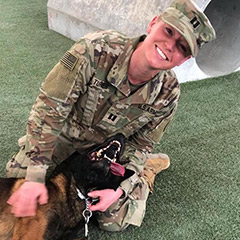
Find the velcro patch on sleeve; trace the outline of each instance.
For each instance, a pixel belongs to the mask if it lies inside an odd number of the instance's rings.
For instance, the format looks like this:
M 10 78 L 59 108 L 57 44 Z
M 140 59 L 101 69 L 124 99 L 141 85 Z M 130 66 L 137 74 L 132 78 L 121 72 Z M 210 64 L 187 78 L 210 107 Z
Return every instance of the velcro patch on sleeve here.
M 60 61 L 65 67 L 71 71 L 73 70 L 78 60 L 78 58 L 74 56 L 74 55 L 69 52 L 66 52 L 64 56 L 60 59 Z
M 71 64 L 66 67 L 65 63 L 63 64 L 60 60 L 49 73 L 46 78 L 41 87 L 41 91 L 46 95 L 58 101 L 62 102 L 66 102 L 72 93 L 73 86 L 75 85 L 75 80 L 78 73 L 79 69 L 83 67 L 85 63 L 85 59 L 80 59 L 69 53 L 70 54 L 65 54 L 65 56 L 72 56 L 75 58 L 69 58 L 73 60 Z M 69 70 L 69 66 L 71 69 L 73 70 Z M 77 60 L 74 59 L 76 58 Z

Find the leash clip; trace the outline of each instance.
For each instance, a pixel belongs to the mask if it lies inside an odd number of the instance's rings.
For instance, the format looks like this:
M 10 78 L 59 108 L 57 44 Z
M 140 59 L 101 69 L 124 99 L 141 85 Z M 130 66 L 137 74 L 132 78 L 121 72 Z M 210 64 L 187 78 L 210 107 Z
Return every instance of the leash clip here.
M 83 200 L 85 200 L 85 204 L 86 206 L 85 210 L 83 210 L 82 214 L 84 218 L 85 222 L 85 239 L 88 239 L 88 232 L 89 234 L 88 227 L 89 220 L 92 216 L 92 212 L 89 208 L 89 198 L 85 197 L 80 191 L 77 187 L 77 193 L 79 198 Z
M 89 208 L 88 200 L 86 198 L 86 208 L 83 212 L 82 214 L 85 220 L 85 239 L 88 239 L 88 232 L 89 234 L 88 227 L 89 219 L 91 218 L 92 214 L 92 212 Z

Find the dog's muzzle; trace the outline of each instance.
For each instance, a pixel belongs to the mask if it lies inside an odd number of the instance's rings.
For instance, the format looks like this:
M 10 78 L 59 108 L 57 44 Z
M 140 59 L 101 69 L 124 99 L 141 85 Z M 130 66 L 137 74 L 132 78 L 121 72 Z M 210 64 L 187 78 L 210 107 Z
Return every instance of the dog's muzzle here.
M 103 159 L 107 159 L 110 163 L 110 169 L 112 173 L 113 174 L 119 176 L 124 176 L 125 172 L 125 169 L 121 164 L 117 163 L 117 161 L 120 155 L 121 149 L 123 147 L 121 143 L 117 140 L 111 140 L 108 145 L 104 147 L 90 153 L 89 156 L 90 160 L 95 161 L 102 161 Z

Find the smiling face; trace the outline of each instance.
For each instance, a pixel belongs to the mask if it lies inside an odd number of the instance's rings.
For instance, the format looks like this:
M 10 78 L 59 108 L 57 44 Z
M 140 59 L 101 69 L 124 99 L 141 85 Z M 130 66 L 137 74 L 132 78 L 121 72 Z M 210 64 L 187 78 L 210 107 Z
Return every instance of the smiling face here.
M 171 26 L 160 19 L 156 17 L 151 21 L 148 27 L 147 32 L 148 30 L 148 35 L 142 44 L 144 51 L 145 59 L 147 63 L 152 70 L 167 70 L 172 68 L 181 64 L 191 57 L 190 49 L 188 44 L 184 37 L 175 29 Z

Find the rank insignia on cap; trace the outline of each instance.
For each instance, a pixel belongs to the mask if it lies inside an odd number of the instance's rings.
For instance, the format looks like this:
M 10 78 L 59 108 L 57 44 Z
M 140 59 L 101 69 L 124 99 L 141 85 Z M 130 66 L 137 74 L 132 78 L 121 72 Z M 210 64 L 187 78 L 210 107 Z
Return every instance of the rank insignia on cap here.
M 197 18 L 196 16 L 190 20 L 190 22 L 193 26 L 194 30 L 195 29 L 200 25 L 200 23 Z
M 66 52 L 64 56 L 61 58 L 60 62 L 67 68 L 71 71 L 73 70 L 78 60 L 78 58 L 74 56 L 74 55 L 69 52 Z

